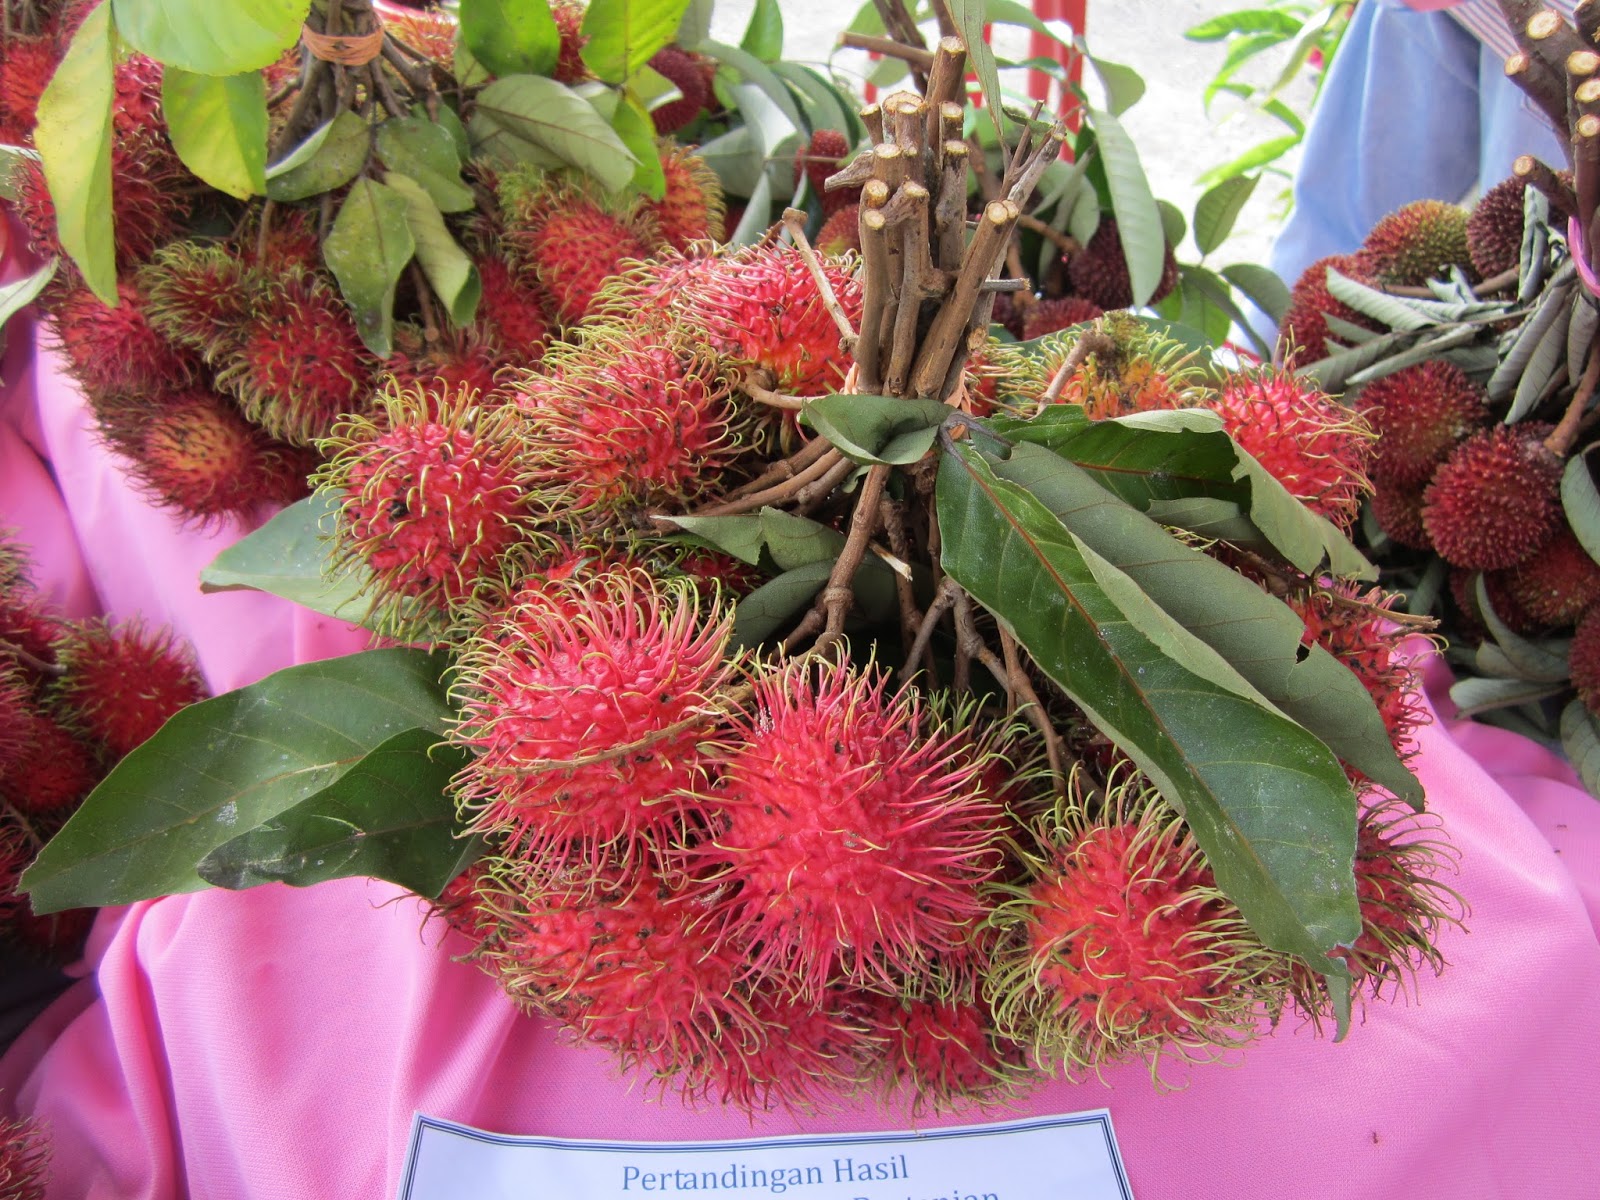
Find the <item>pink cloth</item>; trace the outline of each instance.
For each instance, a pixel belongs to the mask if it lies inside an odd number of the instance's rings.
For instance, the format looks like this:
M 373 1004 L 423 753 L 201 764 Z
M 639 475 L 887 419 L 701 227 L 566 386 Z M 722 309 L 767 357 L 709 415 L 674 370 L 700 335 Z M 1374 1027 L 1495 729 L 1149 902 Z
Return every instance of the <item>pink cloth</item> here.
M 99 961 L 100 1001 L 83 985 L 47 1015 L 45 1031 L 0 1062 L 0 1090 L 53 1126 L 57 1162 L 52 1198 L 393 1197 L 414 1111 L 505 1132 L 641 1140 L 734 1138 L 805 1131 L 909 1129 L 917 1124 L 898 1104 L 863 1103 L 819 1117 L 690 1109 L 617 1077 L 606 1054 L 569 1045 L 547 1024 L 518 1014 L 484 975 L 451 960 L 435 926 L 419 934 L 419 904 L 378 883 L 347 881 L 300 891 L 276 886 L 238 894 L 210 892 L 136 905 Z M 1056 1083 L 988 1119 L 1109 1107 L 1139 1200 L 1194 1198 L 1593 1198 L 1600 1175 L 1600 950 L 1575 870 L 1594 878 L 1600 863 L 1576 858 L 1600 843 L 1600 805 L 1574 788 L 1565 767 L 1539 746 L 1497 730 L 1439 725 L 1423 730 L 1419 773 L 1463 857 L 1457 889 L 1473 904 L 1469 931 L 1444 938 L 1451 969 L 1419 980 L 1410 1000 L 1369 1007 L 1344 1045 L 1316 1039 L 1292 1022 L 1243 1053 L 1241 1064 L 1192 1069 L 1184 1091 L 1158 1095 L 1138 1064 L 1107 1071 L 1106 1082 Z M 927 1126 L 985 1119 L 982 1113 L 920 1122 Z

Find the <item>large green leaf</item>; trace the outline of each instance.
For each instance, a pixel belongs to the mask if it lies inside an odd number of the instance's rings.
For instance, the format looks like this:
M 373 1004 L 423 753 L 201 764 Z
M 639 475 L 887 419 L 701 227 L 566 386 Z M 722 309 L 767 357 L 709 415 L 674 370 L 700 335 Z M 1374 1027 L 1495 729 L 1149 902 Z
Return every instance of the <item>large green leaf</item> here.
M 460 838 L 454 803 L 446 791 L 451 777 L 469 760 L 465 751 L 440 743 L 437 732 L 412 728 L 383 741 L 328 787 L 211 851 L 197 866 L 199 877 L 214 885 L 235 890 L 278 881 L 299 887 L 351 876 L 380 878 L 429 897 L 436 896 L 478 852 L 474 842 Z
M 1166 245 L 1160 214 L 1133 141 L 1116 117 L 1106 111 L 1090 108 L 1087 113 L 1095 131 L 1116 218 L 1119 237 L 1129 270 L 1134 307 L 1147 303 L 1160 281 L 1165 259 Z
M 594 177 L 610 192 L 619 192 L 632 181 L 638 161 L 601 114 L 584 98 L 557 81 L 533 75 L 518 75 L 495 80 L 478 95 L 468 127 L 476 150 L 498 166 L 531 160 L 540 165 L 551 156 Z
M 548 5 L 537 0 L 459 0 L 460 38 L 476 60 L 496 75 L 505 76 L 522 74 L 545 75 L 554 67 L 560 52 L 560 34 Z
M 1588 460 L 1591 447 L 1569 459 L 1565 467 L 1561 484 L 1561 496 L 1564 510 L 1569 524 L 1578 541 L 1592 558 L 1600 563 L 1600 490 L 1596 489 Z
M 168 65 L 162 75 L 162 107 L 172 144 L 185 165 L 199 178 L 219 190 L 242 200 L 265 192 L 268 117 L 264 81 L 259 71 L 225 76 L 194 74 Z
M 995 476 L 975 446 L 959 442 L 941 461 L 937 494 L 944 569 L 1016 634 L 1034 662 L 1086 712 L 1094 723 L 1135 760 L 1186 818 L 1222 886 L 1264 942 L 1336 975 L 1341 969 L 1325 955 L 1354 941 L 1361 929 L 1352 870 L 1356 816 L 1355 796 L 1333 752 L 1249 688 L 1207 647 L 1154 607 L 1134 581 L 1074 535 L 1024 488 Z
M 610 83 L 622 83 L 640 69 L 662 48 L 672 42 L 688 7 L 688 0 L 590 0 L 581 29 L 588 40 L 582 50 L 582 58 L 599 79 Z
M 811 130 L 788 87 L 772 69 L 754 56 L 739 48 L 712 41 L 702 45 L 702 52 L 731 67 L 769 101 L 791 128 L 803 131 L 808 137 Z M 762 130 L 763 140 L 769 151 L 784 134 L 771 128 L 771 122 L 761 122 L 766 126 Z M 741 112 L 750 105 L 742 99 L 740 105 Z M 745 113 L 748 121 L 752 114 Z
M 1574 698 L 1563 710 L 1560 720 L 1560 733 L 1563 749 L 1577 771 L 1586 789 L 1593 795 L 1600 796 L 1600 723 L 1580 699 Z
M 96 296 L 110 305 L 117 302 L 116 259 L 112 201 L 112 112 L 117 42 L 111 27 L 109 5 L 91 10 L 74 36 L 63 59 L 39 99 L 34 139 L 56 214 L 58 240 Z
M 770 65 L 781 57 L 784 37 L 783 18 L 778 0 L 756 0 L 740 44 L 741 49 Z
M 937 399 L 908 399 L 875 395 L 830 395 L 811 400 L 801 412 L 801 421 L 817 431 L 848 457 L 859 464 L 907 464 L 919 461 L 932 447 L 938 430 L 953 411 Z
M 401 117 L 388 119 L 376 128 L 376 149 L 388 168 L 412 179 L 426 191 L 440 212 L 457 213 L 469 211 L 475 207 L 474 195 L 461 178 L 459 158 L 452 133 L 442 125 L 420 117 Z
M 354 112 L 342 111 L 332 120 L 316 128 L 285 157 L 266 170 L 266 193 L 273 201 L 290 202 L 338 189 L 353 180 L 366 163 L 373 141 L 371 129 L 366 120 Z
M 410 206 L 401 192 L 370 178 L 361 178 L 350 188 L 323 244 L 323 255 L 352 311 L 363 342 L 376 356 L 387 357 L 392 351 L 394 297 L 398 280 L 415 253 L 416 243 L 410 227 Z
M 985 35 L 986 7 L 984 0 L 949 0 L 949 8 L 967 51 L 970 66 L 977 76 L 984 102 L 994 126 L 997 137 L 1003 141 L 1003 103 L 997 65 L 993 49 Z
M 1195 243 L 1203 256 L 1209 254 L 1224 242 L 1232 230 L 1241 211 L 1256 187 L 1260 176 L 1238 175 L 1220 182 L 1203 194 L 1196 203 L 1193 223 Z
M 407 206 L 407 220 L 415 245 L 415 254 L 430 287 L 445 307 L 452 322 L 459 328 L 472 323 L 482 292 L 481 282 L 476 266 L 450 233 L 429 191 L 419 182 L 405 175 L 392 172 L 385 176 L 386 185 L 402 196 Z
M 438 735 L 448 727 L 452 714 L 441 679 L 444 657 L 412 649 L 385 649 L 284 669 L 251 686 L 185 708 L 118 764 L 41 854 L 22 881 L 38 912 L 121 903 L 204 887 L 195 866 L 213 850 L 323 790 L 397 733 L 418 728 Z
M 769 638 L 808 606 L 827 583 L 833 568 L 833 563 L 818 561 L 785 572 L 739 600 L 736 606 L 731 641 L 737 647 L 746 648 L 758 645 Z
M 1277 275 L 1268 268 L 1248 263 L 1225 266 L 1221 272 L 1224 277 L 1276 323 L 1281 323 L 1290 301 L 1289 289 Z
M 364 623 L 371 604 L 362 598 L 370 583 L 366 572 L 346 563 L 335 569 L 330 553 L 338 506 L 336 497 L 323 490 L 282 510 L 257 530 L 227 547 L 199 574 L 202 592 L 248 589 L 279 596 L 311 610 L 356 624 Z
M 1396 755 L 1380 712 L 1360 679 L 1319 645 L 1304 646 L 1305 622 L 1283 602 L 1215 559 L 1177 541 L 1153 521 L 1110 493 L 1085 471 L 1038 445 L 1018 445 L 1007 460 L 988 464 L 997 476 L 1023 487 L 1088 547 L 1128 574 L 1163 612 L 1211 648 L 1270 702 L 1377 783 L 1411 803 L 1421 804 L 1421 787 Z
M 638 163 L 630 181 L 631 189 L 650 199 L 660 200 L 665 197 L 666 183 L 664 170 L 657 145 L 657 135 L 652 117 L 633 97 L 621 93 L 611 116 L 612 128 L 636 158 Z
M 111 0 L 109 6 L 121 37 L 136 50 L 166 65 L 199 74 L 232 75 L 269 66 L 297 41 L 310 9 L 310 0 L 177 0 Z

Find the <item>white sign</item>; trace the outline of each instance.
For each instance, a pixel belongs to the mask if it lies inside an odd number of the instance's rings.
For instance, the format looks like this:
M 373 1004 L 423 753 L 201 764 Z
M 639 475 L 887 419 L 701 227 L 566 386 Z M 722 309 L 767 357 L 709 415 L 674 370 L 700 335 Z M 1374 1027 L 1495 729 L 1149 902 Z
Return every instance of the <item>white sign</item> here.
M 709 1142 L 624 1142 L 501 1135 L 418 1114 L 415 1119 L 399 1196 L 402 1200 L 637 1200 L 694 1195 L 706 1200 L 750 1200 L 783 1195 L 787 1200 L 1133 1200 L 1107 1109 L 994 1124 L 891 1133 L 806 1135 Z

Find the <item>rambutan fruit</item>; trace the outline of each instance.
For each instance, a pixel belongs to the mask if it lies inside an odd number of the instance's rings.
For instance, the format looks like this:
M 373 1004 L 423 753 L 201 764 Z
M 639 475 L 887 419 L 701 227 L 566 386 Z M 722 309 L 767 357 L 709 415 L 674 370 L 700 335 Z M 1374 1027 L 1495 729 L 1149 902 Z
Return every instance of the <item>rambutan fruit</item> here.
M 1539 632 L 1543 625 L 1525 611 L 1508 590 L 1508 581 L 1518 568 L 1481 572 L 1451 567 L 1448 576 L 1448 586 L 1458 610 L 1457 629 L 1462 639 L 1468 642 L 1485 639 L 1490 636 L 1490 627 L 1478 594 L 1478 583 L 1481 578 L 1486 599 L 1495 619 L 1515 633 L 1527 635 Z
M 1204 398 L 1197 385 L 1198 373 L 1184 365 L 1188 352 L 1127 314 L 1110 313 L 1096 322 L 1092 330 L 1103 338 L 1066 380 L 1056 402 L 1080 405 L 1092 421 L 1139 412 L 1187 407 L 1202 403 Z M 996 365 L 1020 382 L 1001 387 L 999 401 L 1031 412 L 1086 330 L 1075 328 L 1049 335 L 1037 344 L 1038 354 L 1024 354 L 1001 347 L 995 353 Z
M 271 439 L 264 431 L 245 420 L 230 403 L 206 389 L 194 388 L 163 397 L 158 407 L 144 416 L 136 439 L 126 446 L 135 462 L 138 481 L 157 501 L 203 521 L 231 514 L 248 514 L 263 504 L 288 504 L 307 494 L 306 476 L 316 460 L 302 450 Z
M 1485 393 L 1458 366 L 1439 360 L 1431 360 L 1402 369 L 1372 382 L 1361 390 L 1360 403 L 1367 411 L 1379 439 L 1371 467 L 1374 481 L 1416 489 L 1427 482 L 1461 440 L 1491 420 Z
M 538 361 L 551 336 L 550 324 L 545 310 L 546 296 L 532 281 L 519 277 L 505 260 L 495 255 L 482 255 L 475 260 L 482 288 L 482 295 L 472 328 L 480 338 L 498 347 L 511 361 L 520 365 L 530 365 Z
M 189 212 L 188 176 L 166 141 L 144 133 L 117 138 L 112 147 L 112 190 L 111 203 L 117 264 L 124 268 L 147 260 L 157 248 L 179 236 Z M 64 254 L 56 230 L 56 210 L 38 161 L 25 160 L 17 167 L 17 213 L 29 232 L 31 245 L 43 258 Z
M 806 146 L 797 151 L 794 167 L 794 186 L 798 187 L 802 177 L 809 182 L 811 192 L 821 203 L 825 215 L 830 216 L 847 206 L 859 202 L 860 187 L 838 189 L 830 192 L 825 187 L 827 179 L 843 167 L 852 148 L 844 134 L 836 130 L 823 128 L 814 131 Z
M 64 623 L 46 604 L 41 596 L 23 581 L 0 590 L 0 643 L 7 643 L 21 650 L 27 658 L 17 661 L 17 668 L 30 683 L 39 683 L 44 674 L 28 664 L 28 659 L 45 664 L 55 664 L 56 645 L 63 633 Z
M 500 194 L 506 225 L 503 239 L 519 265 L 534 276 L 550 297 L 553 315 L 565 326 L 581 323 L 604 280 L 620 271 L 624 260 L 646 257 L 653 232 L 647 219 L 621 214 L 580 185 L 525 171 L 508 172 L 500 178 Z
M 345 414 L 319 446 L 329 460 L 313 479 L 316 486 L 339 496 L 340 556 L 354 567 L 370 571 L 374 607 L 384 621 L 396 628 L 466 600 L 478 582 L 494 573 L 502 556 L 528 536 L 531 524 L 516 412 L 508 407 L 482 408 L 466 390 L 447 396 L 392 384 L 379 397 L 379 411 L 373 415 Z
M 1372 516 L 1383 533 L 1400 546 L 1421 550 L 1432 550 L 1432 543 L 1423 521 L 1423 505 L 1424 489 L 1420 487 L 1406 487 L 1378 481 L 1369 499 Z
M 1283 487 L 1313 511 L 1344 527 L 1350 524 L 1369 485 L 1364 471 L 1375 442 L 1369 424 L 1359 415 L 1292 372 L 1263 368 L 1231 374 L 1207 406 L 1218 413 L 1236 443 L 1252 455 Z
M 660 201 L 645 201 L 641 207 L 654 218 L 659 243 L 682 251 L 695 241 L 720 238 L 724 211 L 724 201 L 720 181 L 703 159 L 685 148 L 663 143 L 659 152 L 665 178 L 665 194 Z
M 50 964 L 65 965 L 78 958 L 94 921 L 97 909 L 77 908 L 37 916 L 27 909 L 15 914 L 3 929 L 5 939 L 37 959 Z
M 627 329 L 599 326 L 578 341 L 551 349 L 546 387 L 522 394 L 528 418 L 526 444 L 531 484 L 551 513 L 583 514 L 595 509 L 607 514 L 626 506 L 683 501 L 710 485 L 735 448 L 730 380 L 711 354 L 650 327 Z
M 209 361 L 233 347 L 251 307 L 250 275 L 239 259 L 226 246 L 181 240 L 162 247 L 136 274 L 137 285 L 146 296 L 145 313 L 150 326 L 174 344 L 198 351 Z
M 72 624 L 59 646 L 58 659 L 65 672 L 52 690 L 52 699 L 72 716 L 77 727 L 103 744 L 113 757 L 122 758 L 153 735 L 168 719 L 187 706 L 206 698 L 207 692 L 189 647 L 179 643 L 168 631 L 148 629 L 137 620 L 116 626 L 98 620 Z
M 1523 234 L 1526 179 L 1514 176 L 1498 183 L 1483 193 L 1467 220 L 1466 231 L 1470 259 L 1479 276 L 1486 279 L 1519 267 Z
M 856 989 L 836 985 L 815 1000 L 801 1001 L 763 991 L 750 996 L 750 1006 L 761 1027 L 759 1035 L 725 1039 L 716 1049 L 716 1055 L 699 1069 L 707 1081 L 702 1093 L 752 1113 L 779 1107 L 808 1110 L 846 1100 L 868 1084 L 883 1052 L 866 1011 L 869 999 Z
M 66 814 L 88 794 L 99 780 L 100 774 L 93 750 L 50 715 L 34 711 L 28 736 L 28 749 L 23 763 L 0 779 L 0 797 L 9 802 L 22 813 L 32 815 Z
M 458 24 L 443 10 L 432 8 L 401 10 L 391 6 L 385 9 L 383 19 L 386 26 L 392 26 L 396 34 L 410 46 L 450 72 L 453 68 Z
M 53 75 L 60 60 L 60 52 L 55 38 L 47 36 L 30 37 L 14 32 L 5 40 L 0 57 L 0 143 L 28 144 L 35 124 L 38 101 Z
M 193 377 L 197 365 L 192 358 L 157 332 L 148 319 L 146 296 L 135 282 L 124 277 L 117 283 L 118 305 L 108 307 L 85 286 L 78 286 L 66 294 L 51 314 L 54 330 L 75 377 L 92 393 L 127 393 L 143 394 L 182 385 Z
M 267 218 L 264 210 L 246 225 L 238 239 L 243 263 L 268 277 L 295 270 L 316 274 L 324 271 L 324 260 L 315 214 L 303 208 L 274 206 L 263 236 L 262 224 Z
M 1390 285 L 1418 286 L 1429 279 L 1447 275 L 1452 267 L 1459 267 L 1470 274 L 1472 265 L 1467 233 L 1468 213 L 1460 206 L 1436 200 L 1419 200 L 1403 206 L 1380 220 L 1369 233 L 1362 248 L 1381 282 Z
M 1515 604 L 1541 625 L 1572 626 L 1600 597 L 1600 565 L 1578 541 L 1568 526 L 1564 525 L 1539 551 L 1506 572 L 1505 587 Z
M 113 124 L 117 135 L 146 134 L 165 138 L 166 127 L 161 104 L 163 67 L 160 63 L 142 54 L 132 53 L 116 65 L 114 77 Z
M 686 282 L 678 311 L 685 324 L 702 332 L 717 352 L 746 365 L 765 369 L 775 379 L 774 389 L 790 395 L 811 396 L 830 392 L 842 381 L 851 361 L 840 347 L 840 333 L 800 252 L 793 246 L 768 246 L 735 249 L 710 260 L 711 270 Z M 858 326 L 863 292 L 847 262 L 824 260 L 824 272 L 848 319 Z
M 1286 366 L 1300 366 L 1328 357 L 1330 341 L 1336 346 L 1345 346 L 1348 340 L 1332 333 L 1327 318 L 1333 317 L 1361 328 L 1379 332 L 1384 328 L 1371 318 L 1357 312 L 1333 296 L 1328 286 L 1328 274 L 1331 269 L 1357 282 L 1370 285 L 1377 282 L 1371 262 L 1364 254 L 1330 256 L 1317 260 L 1304 271 L 1291 290 L 1289 305 L 1280 324 L 1279 354 Z
M 711 89 L 704 72 L 694 57 L 676 45 L 669 45 L 656 52 L 647 65 L 672 83 L 678 90 L 679 96 L 652 109 L 650 114 L 656 131 L 661 136 L 674 134 L 695 120 L 707 107 L 711 99 Z
M 712 284 L 718 278 L 720 259 L 708 242 L 694 243 L 686 254 L 665 248 L 648 259 L 624 261 L 617 274 L 606 279 L 589 308 L 589 321 L 593 324 L 614 324 L 666 316 L 680 324 L 684 309 L 683 299 Z
M 913 1099 L 913 1112 L 946 1111 L 965 1103 L 1003 1103 L 1022 1093 L 1030 1077 L 1024 1047 L 996 1033 L 988 1004 L 981 1000 L 937 999 L 895 999 L 883 997 L 869 1010 L 875 1019 L 873 1034 L 884 1042 L 884 1073 L 890 1088 L 903 1088 Z
M 1090 241 L 1068 262 L 1068 274 L 1074 293 L 1105 310 L 1128 308 L 1134 303 L 1131 280 L 1116 218 L 1108 216 L 1102 218 Z M 1154 291 L 1144 304 L 1156 304 L 1172 291 L 1178 280 L 1178 266 L 1171 245 L 1165 247 L 1162 275 Z
M 1282 988 L 1274 977 L 1281 960 L 1263 948 L 1233 903 L 1220 891 L 1190 832 L 1143 778 L 1131 772 L 1113 777 L 1100 804 L 1080 773 L 1072 776 L 1066 797 L 1037 826 L 1033 880 L 1013 888 L 989 919 L 1002 938 L 985 990 L 1002 1034 L 1031 1047 L 1042 1060 L 1059 1060 L 1070 1073 L 1141 1056 L 1157 1077 L 1164 1055 L 1191 1061 L 1252 1040 L 1265 1007 L 1274 1007 Z
M 860 252 L 859 218 L 860 214 L 859 205 L 853 203 L 837 209 L 824 223 L 815 240 L 815 246 L 820 253 L 832 257 Z
M 1569 649 L 1569 666 L 1570 678 L 1579 698 L 1590 713 L 1600 716 L 1600 605 L 1594 605 L 1578 621 Z
M 1563 520 L 1559 489 L 1563 463 L 1542 442 L 1551 430 L 1549 425 L 1525 423 L 1514 426 L 1496 426 L 1467 437 L 1435 472 L 1424 496 L 1423 523 L 1436 551 L 1451 565 L 1478 570 L 1493 570 L 1513 566 L 1531 557 L 1554 536 Z
M 342 413 L 365 410 L 379 361 L 365 347 L 342 299 L 318 275 L 292 271 L 274 277 L 256 297 L 251 315 L 234 344 L 215 360 L 217 386 L 235 396 L 244 415 L 275 437 L 295 445 L 308 445 L 329 434 Z
M 32 743 L 34 729 L 32 720 L 34 709 L 32 686 L 12 660 L 0 655 L 0 779 L 20 764 Z
M 9 1200 L 44 1200 L 49 1176 L 50 1142 L 45 1129 L 36 1120 L 0 1118 L 0 1195 Z
M 1092 321 L 1103 315 L 1104 310 L 1093 302 L 1077 297 L 1063 297 L 1037 301 L 1026 309 L 1022 318 L 1022 340 L 1030 340 L 1076 325 Z
M 765 582 L 766 577 L 757 567 L 720 551 L 697 546 L 668 546 L 662 548 L 665 556 L 664 568 L 669 572 L 682 574 L 696 581 L 701 594 L 707 596 L 725 593 L 737 598 L 747 595 Z
M 450 740 L 476 753 L 454 782 L 459 807 L 474 831 L 489 836 L 504 856 L 597 871 L 607 857 L 625 862 L 639 856 L 647 836 L 675 832 L 694 806 L 689 796 L 708 768 L 706 753 L 720 691 L 728 681 L 731 618 L 724 604 L 703 605 L 692 583 L 683 578 L 656 583 L 638 569 L 614 569 L 522 589 L 508 609 L 489 616 L 458 662 L 461 718 Z
M 913 688 L 890 693 L 888 674 L 877 667 L 795 660 L 760 672 L 754 682 L 754 712 L 734 714 L 719 777 L 703 797 L 716 816 L 715 836 L 697 851 L 708 857 L 729 889 L 716 914 L 732 938 L 752 946 L 749 963 L 753 978 L 774 977 L 798 997 L 815 998 L 834 982 L 897 994 L 901 977 L 917 974 L 939 957 L 958 970 L 970 950 L 973 928 L 986 912 L 979 890 L 1000 867 L 999 838 L 1003 812 L 982 787 L 985 756 Z
M 580 0 L 554 0 L 550 5 L 550 12 L 557 26 L 560 39 L 558 59 L 553 69 L 553 76 L 557 81 L 568 84 L 580 83 L 593 78 L 592 72 L 582 58 L 581 52 L 589 39 L 581 32 L 587 6 Z
M 401 388 L 419 387 L 430 396 L 447 400 L 462 392 L 479 404 L 490 405 L 501 399 L 499 371 L 510 362 L 497 346 L 478 339 L 470 334 L 445 334 L 429 346 L 421 329 L 412 325 L 396 325 L 395 351 L 383 365 Z

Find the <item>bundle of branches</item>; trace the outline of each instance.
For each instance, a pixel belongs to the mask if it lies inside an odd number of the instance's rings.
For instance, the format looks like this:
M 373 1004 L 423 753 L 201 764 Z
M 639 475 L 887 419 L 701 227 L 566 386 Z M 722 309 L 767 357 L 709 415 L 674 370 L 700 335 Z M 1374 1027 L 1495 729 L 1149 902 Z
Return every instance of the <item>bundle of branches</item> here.
M 1538 4 L 1502 4 L 1522 46 L 1505 67 L 1565 135 L 1570 170 L 1522 156 L 1508 179 L 1487 191 L 1470 212 L 1439 201 L 1419 201 L 1383 218 L 1357 254 L 1318 262 L 1296 286 L 1287 324 L 1290 357 L 1312 378 L 1370 414 L 1380 436 L 1371 472 L 1376 485 L 1362 533 L 1392 583 L 1407 590 L 1409 611 L 1438 614 L 1461 678 L 1452 693 L 1463 712 L 1548 740 L 1559 738 L 1592 792 L 1600 789 L 1600 501 L 1588 461 L 1594 442 L 1600 248 L 1600 4 L 1580 4 L 1577 28 Z
M 39 909 L 213 886 L 379 875 L 434 899 L 452 949 L 490 971 L 511 995 L 678 1091 L 749 1106 L 822 1101 L 867 1086 L 906 1086 L 922 1105 L 998 1098 L 1042 1075 L 1140 1057 L 1159 1067 L 1246 1042 L 1287 1009 L 1345 1025 L 1353 995 L 1393 995 L 1420 965 L 1440 966 L 1435 940 L 1455 905 L 1432 875 L 1446 856 L 1404 761 L 1419 711 L 1403 627 L 1343 531 L 1358 505 L 1370 435 L 1341 406 L 1282 372 L 1221 373 L 1127 313 L 1028 343 L 1000 343 L 988 331 L 994 297 L 1026 284 L 1000 276 L 1024 198 L 1057 155 L 1065 130 L 1030 119 L 996 175 L 994 196 L 970 222 L 961 90 L 969 49 L 953 34 L 932 50 L 925 93 L 898 93 L 860 115 L 875 142 L 829 182 L 861 188 L 860 259 L 819 256 L 794 213 L 763 244 L 641 259 L 599 292 L 583 325 L 532 368 L 496 377 L 510 401 L 493 404 L 470 383 L 389 381 L 375 411 L 336 424 L 318 492 L 221 556 L 207 574 L 214 586 L 255 586 L 367 624 L 407 644 L 281 672 L 247 689 L 188 708 L 127 761 L 38 859 L 25 880 Z

